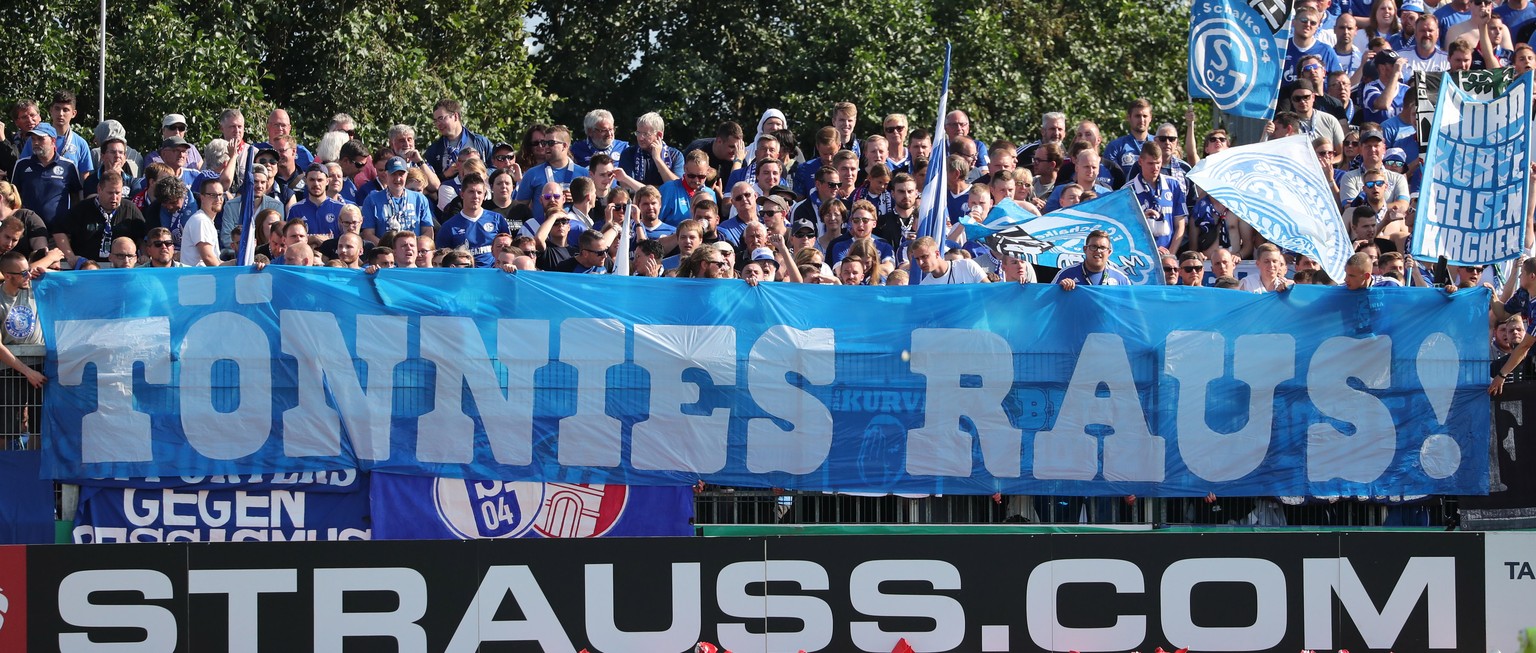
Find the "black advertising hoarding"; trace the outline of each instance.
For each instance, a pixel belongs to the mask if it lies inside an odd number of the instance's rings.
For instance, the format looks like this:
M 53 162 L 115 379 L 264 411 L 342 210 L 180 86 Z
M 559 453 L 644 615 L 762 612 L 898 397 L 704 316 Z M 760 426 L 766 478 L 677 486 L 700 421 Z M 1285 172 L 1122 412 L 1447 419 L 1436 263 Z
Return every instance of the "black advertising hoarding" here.
M 1506 384 L 1504 393 L 1494 398 L 1489 487 L 1488 495 L 1462 497 L 1458 503 L 1463 528 L 1478 530 L 1536 528 L 1536 427 L 1536 386 L 1536 382 Z
M 888 651 L 903 636 L 919 651 L 1125 651 L 1171 645 L 1207 651 L 1331 649 L 1474 650 L 1483 649 L 1483 541 L 1478 533 L 1301 533 L 884 536 L 428 542 L 348 542 L 26 547 L 25 605 L 28 651 L 90 651 L 105 643 L 148 642 L 147 651 L 591 651 L 598 653 L 682 651 L 702 639 L 734 651 Z M 0 576 L 0 588 L 13 598 L 14 581 Z

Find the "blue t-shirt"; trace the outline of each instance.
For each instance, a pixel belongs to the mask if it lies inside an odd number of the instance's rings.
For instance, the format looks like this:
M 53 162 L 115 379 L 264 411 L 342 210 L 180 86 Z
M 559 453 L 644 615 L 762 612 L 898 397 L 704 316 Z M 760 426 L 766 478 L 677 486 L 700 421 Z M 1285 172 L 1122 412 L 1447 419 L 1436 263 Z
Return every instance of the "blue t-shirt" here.
M 55 138 L 56 157 L 68 160 L 74 164 L 78 173 L 82 177 L 95 170 L 89 144 L 81 136 L 71 131 L 64 137 Z M 18 159 L 32 157 L 31 138 L 24 140 L 19 152 Z
M 814 194 L 815 190 L 815 174 L 823 164 L 820 158 L 813 158 L 798 165 L 794 170 L 792 189 L 795 194 L 802 197 Z
M 10 177 L 22 200 L 22 206 L 36 212 L 51 230 L 55 230 L 56 221 L 68 215 L 72 206 L 72 195 L 84 191 L 80 175 L 74 163 L 56 155 L 52 162 L 46 165 L 29 156 L 18 161 Z
M 664 183 L 659 189 L 661 196 L 661 206 L 660 217 L 662 221 L 674 227 L 691 216 L 693 196 L 689 195 L 684 185 L 683 178 Z M 719 197 L 710 187 L 702 187 L 694 193 L 704 193 L 718 205 L 722 204 Z
M 636 222 L 644 232 L 647 239 L 653 240 L 676 233 L 676 226 L 663 222 L 658 222 L 656 227 L 648 227 L 642 222 Z
M 542 202 L 538 196 L 547 182 L 554 181 L 564 189 L 569 189 L 571 181 L 578 177 L 589 177 L 590 173 L 587 168 L 577 165 L 572 161 L 562 168 L 553 168 L 547 163 L 537 165 L 527 171 L 514 193 L 513 201 L 529 201 L 535 221 L 543 219 L 544 213 Z
M 1064 279 L 1072 279 L 1079 285 L 1131 285 L 1129 278 L 1122 272 L 1117 269 L 1112 265 L 1108 265 L 1103 271 L 1097 273 L 1089 274 L 1083 269 L 1082 264 L 1078 264 L 1060 270 L 1052 282 L 1057 283 Z
M 1511 35 L 1518 35 L 1525 24 L 1536 18 L 1536 3 L 1528 3 L 1525 8 L 1517 10 L 1511 8 L 1506 4 L 1501 4 L 1492 10 L 1495 14 L 1501 17 Z
M 1297 77 L 1296 65 L 1302 56 L 1309 55 L 1316 55 L 1320 57 L 1326 72 L 1330 73 L 1343 70 L 1342 65 L 1331 47 L 1317 40 L 1305 51 L 1300 50 L 1292 40 L 1287 42 L 1287 53 L 1284 67 L 1282 83 L 1288 84 L 1296 81 Z
M 968 213 L 969 209 L 969 189 L 958 194 L 947 194 L 947 206 L 949 221 L 950 225 L 956 224 L 960 218 Z
M 1452 3 L 1447 2 L 1435 10 L 1433 14 L 1439 21 L 1440 33 L 1439 44 L 1443 47 L 1445 43 L 1445 36 L 1454 26 L 1466 21 L 1470 20 L 1470 12 L 1457 12 Z
M 1053 190 L 1047 201 L 1044 212 L 1049 212 L 1057 210 L 1061 208 L 1060 199 L 1063 192 L 1066 188 L 1067 184 L 1058 184 Z M 1113 190 L 1106 185 L 1099 183 L 1095 183 L 1092 190 L 1101 196 Z
M 628 148 L 629 144 L 625 141 L 614 139 L 608 149 L 596 149 L 588 138 L 580 141 L 573 142 L 570 146 L 571 155 L 577 165 L 588 166 L 592 156 L 599 153 L 606 154 L 617 164 L 623 152 Z
M 435 225 L 430 201 L 421 192 L 405 189 L 402 197 L 390 197 L 388 190 L 371 193 L 360 208 L 363 218 L 362 229 L 373 229 L 376 235 L 381 236 L 387 232 L 405 230 L 421 235 L 424 229 Z
M 1150 132 L 1144 140 L 1137 140 L 1132 135 L 1127 134 L 1112 141 L 1104 150 L 1101 161 L 1101 177 L 1104 173 L 1103 168 L 1106 165 L 1113 165 L 1119 168 L 1127 178 L 1135 174 L 1136 162 L 1145 143 L 1153 142 L 1154 134 Z
M 852 233 L 846 233 L 831 241 L 828 245 L 825 259 L 828 265 L 834 265 L 842 261 L 847 255 L 852 246 L 854 237 Z M 895 257 L 895 250 L 888 242 L 878 236 L 870 235 L 874 243 L 882 262 L 887 260 L 894 261 Z
M 326 239 L 334 238 L 339 232 L 338 216 L 345 205 L 338 200 L 327 198 L 317 206 L 306 198 L 291 207 L 289 211 L 289 219 L 302 219 L 305 223 L 310 234 L 322 236 Z
M 1510 314 L 1521 314 L 1528 323 L 1533 319 L 1536 319 L 1536 302 L 1532 302 L 1528 292 L 1523 288 L 1519 288 L 1515 293 L 1504 305 L 1505 311 Z
M 745 224 L 739 218 L 733 217 L 719 224 L 715 230 L 719 238 L 729 243 L 734 247 L 739 248 L 741 239 L 744 234 Z
M 1187 216 L 1187 199 L 1183 186 L 1168 176 L 1159 175 L 1153 183 L 1147 183 L 1141 175 L 1137 175 L 1125 186 L 1132 189 L 1139 205 L 1144 212 L 1149 210 L 1157 212 L 1159 218 L 1146 221 L 1159 247 L 1169 247 L 1171 243 L 1174 219 Z
M 1367 84 L 1362 91 L 1362 99 L 1360 105 L 1361 121 L 1381 123 L 1400 113 L 1408 88 L 1408 84 L 1399 84 L 1397 94 L 1386 110 L 1373 109 L 1372 106 L 1376 99 L 1384 93 L 1385 89 L 1381 81 L 1377 80 Z
M 477 219 L 469 219 L 461 212 L 443 223 L 442 227 L 436 231 L 435 240 L 438 249 L 454 249 L 463 245 L 474 255 L 477 267 L 493 267 L 495 256 L 492 250 L 492 245 L 497 234 L 510 232 L 509 225 L 504 217 L 492 211 L 483 211 Z

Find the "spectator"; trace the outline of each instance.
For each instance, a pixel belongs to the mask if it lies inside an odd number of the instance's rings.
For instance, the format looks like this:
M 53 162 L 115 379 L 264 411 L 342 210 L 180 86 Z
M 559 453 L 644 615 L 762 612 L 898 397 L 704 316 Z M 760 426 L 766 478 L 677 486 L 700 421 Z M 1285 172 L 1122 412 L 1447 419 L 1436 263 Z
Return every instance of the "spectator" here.
M 1284 256 L 1278 247 L 1270 243 L 1265 243 L 1257 247 L 1256 261 L 1259 273 L 1256 278 L 1252 276 L 1245 277 L 1241 280 L 1240 289 L 1249 292 L 1257 293 L 1278 292 L 1288 290 L 1292 284 L 1286 278 L 1287 266 Z
M 1109 262 L 1112 251 L 1112 243 L 1107 233 L 1099 230 L 1091 231 L 1085 241 L 1083 262 L 1060 270 L 1053 281 L 1065 290 L 1072 291 L 1078 284 L 1093 285 L 1131 285 L 1127 276 L 1122 272 L 1112 267 Z
M 462 180 L 462 191 L 465 207 L 455 216 L 445 221 L 441 230 L 436 233 L 435 242 L 438 249 L 451 249 L 463 246 L 473 256 L 478 267 L 494 267 L 494 255 L 490 245 L 497 234 L 509 233 L 509 227 L 505 219 L 498 214 L 484 210 L 483 205 L 487 192 L 487 184 L 485 178 L 477 173 L 468 173 Z
M 181 242 L 182 262 L 188 266 L 220 266 L 218 232 L 214 220 L 222 208 L 225 200 L 224 188 L 220 181 L 215 178 L 203 180 L 197 188 L 197 210 L 182 228 Z
M 588 166 L 592 156 L 596 154 L 606 155 L 613 159 L 618 159 L 629 144 L 625 141 L 615 139 L 616 132 L 614 118 L 608 110 L 596 109 L 587 113 L 583 121 L 583 128 L 587 139 L 573 143 L 571 147 L 571 154 L 577 165 Z
M 66 90 L 60 90 L 55 93 L 49 106 L 49 122 L 45 124 L 53 131 L 53 155 L 72 164 L 81 180 L 95 169 L 89 146 L 85 139 L 72 131 L 72 121 L 78 114 L 75 94 Z M 19 158 L 24 159 L 33 155 L 36 128 L 33 127 L 34 141 L 23 143 L 19 151 Z
M 118 264 L 111 258 L 115 238 L 127 237 L 130 248 L 148 232 L 148 226 L 143 216 L 133 204 L 123 200 L 124 180 L 120 173 L 109 169 L 99 180 L 100 193 L 93 199 L 79 204 L 63 219 L 57 222 L 53 237 L 56 247 L 64 254 L 66 265 L 75 266 L 78 258 L 83 257 L 101 263 Z
M 939 254 L 938 243 L 930 237 L 925 236 L 915 240 L 909 247 L 909 255 L 913 266 L 922 271 L 920 275 L 910 276 L 910 283 L 917 285 L 984 283 L 988 281 L 986 274 L 979 265 L 967 257 L 950 261 Z
M 604 232 L 593 229 L 583 232 L 565 259 L 550 269 L 556 272 L 565 272 L 585 274 L 612 274 L 612 264 L 608 256 L 609 241 Z
M 22 205 L 34 211 L 52 228 L 80 201 L 83 189 L 81 177 L 73 161 L 59 156 L 55 143 L 60 138 L 53 125 L 44 123 L 30 131 L 29 147 L 23 150 L 21 158 L 9 177 L 20 193 Z
M 177 259 L 176 252 L 176 242 L 169 229 L 162 227 L 154 227 L 149 230 L 144 239 L 146 259 L 145 267 L 156 268 L 185 267 L 184 263 Z
M 288 218 L 303 221 L 310 232 L 328 238 L 334 237 L 338 230 L 337 220 L 344 205 L 341 201 L 328 197 L 327 192 L 330 182 L 330 175 L 325 165 L 315 164 L 306 170 L 304 184 L 305 199 L 289 208 Z
M 1153 115 L 1150 101 L 1145 98 L 1137 98 L 1126 107 L 1126 122 L 1130 132 L 1114 140 L 1104 149 L 1103 157 L 1109 164 L 1117 167 L 1126 179 L 1136 174 L 1137 160 L 1146 144 L 1154 143 L 1151 127 L 1153 123 Z M 1078 176 L 1077 180 L 1081 184 L 1082 178 Z
M 849 213 L 848 223 L 849 231 L 830 242 L 827 247 L 827 258 L 835 265 L 847 254 L 855 239 L 872 239 L 879 254 L 879 260 L 871 262 L 887 269 L 895 269 L 895 252 L 890 243 L 874 235 L 874 228 L 877 220 L 875 207 L 867 201 L 860 201 L 855 203 Z
M 562 189 L 568 189 L 573 178 L 591 176 L 586 168 L 576 164 L 570 157 L 570 130 L 563 125 L 556 125 L 547 129 L 545 143 L 548 148 L 548 157 L 546 161 L 526 171 L 524 178 L 520 183 L 514 196 L 515 201 L 529 203 L 533 209 L 533 220 L 542 221 L 546 209 L 542 203 L 533 201 L 543 189 L 545 184 L 552 182 L 559 184 Z
M 426 159 L 436 176 L 444 180 L 460 175 L 459 159 L 465 148 L 474 148 L 482 160 L 490 158 L 492 147 L 490 140 L 484 136 L 472 133 L 463 126 L 463 105 L 456 99 L 443 99 L 436 103 L 432 112 L 433 124 L 440 136 L 427 148 Z
M 378 234 L 404 230 L 419 235 L 435 236 L 435 228 L 430 201 L 420 192 L 409 190 L 405 186 L 409 166 L 402 157 L 393 157 L 386 163 L 383 190 L 372 194 L 366 199 L 361 208 L 363 219 L 361 235 L 364 240 L 376 240 Z
M 650 111 L 637 119 L 634 145 L 625 149 L 618 158 L 618 167 L 624 175 L 636 184 L 657 187 L 681 177 L 684 171 L 684 157 L 681 151 L 665 144 L 665 122 L 659 114 Z
M 1133 192 L 1158 246 L 1174 251 L 1182 251 L 1188 222 L 1188 202 L 1183 185 L 1171 178 L 1163 175 L 1163 151 L 1154 141 L 1143 144 L 1138 160 L 1139 172 L 1127 185 Z

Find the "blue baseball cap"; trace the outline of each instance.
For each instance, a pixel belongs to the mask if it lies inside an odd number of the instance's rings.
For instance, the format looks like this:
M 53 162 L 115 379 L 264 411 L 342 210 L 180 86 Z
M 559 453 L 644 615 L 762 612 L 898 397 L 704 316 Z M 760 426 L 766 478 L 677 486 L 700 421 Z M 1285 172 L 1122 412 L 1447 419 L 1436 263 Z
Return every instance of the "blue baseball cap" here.
M 1399 6 L 1399 12 L 1410 11 L 1418 13 L 1422 15 L 1425 13 L 1425 8 L 1423 4 L 1420 0 L 1406 0 Z
M 388 173 L 404 172 L 408 170 L 408 166 L 405 160 L 401 157 L 396 156 L 391 158 L 387 161 L 385 169 L 387 174 Z
M 59 136 L 57 132 L 51 124 L 43 122 L 31 130 L 29 133 L 33 135 L 38 135 L 56 138 Z

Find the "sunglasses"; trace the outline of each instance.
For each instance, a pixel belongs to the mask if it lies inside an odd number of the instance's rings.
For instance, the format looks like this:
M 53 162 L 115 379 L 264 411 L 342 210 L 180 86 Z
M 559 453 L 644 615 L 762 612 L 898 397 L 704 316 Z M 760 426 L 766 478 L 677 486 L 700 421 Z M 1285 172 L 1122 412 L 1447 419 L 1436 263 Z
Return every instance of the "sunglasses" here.
M 1213 136 L 1206 139 L 1206 142 L 1227 142 L 1228 138 L 1224 136 Z
M 794 233 L 793 236 L 799 238 L 811 238 L 815 237 L 815 231 L 802 231 Z
M 153 241 L 147 244 L 152 247 L 170 247 L 174 246 L 174 241 L 168 240 L 162 241 Z
M 1313 101 L 1314 96 L 1310 94 L 1298 94 L 1290 97 L 1292 102 L 1296 102 Z
M 557 194 L 547 193 L 540 196 L 545 200 L 554 200 L 563 199 L 564 195 L 562 194 Z
M 599 250 L 587 249 L 583 248 L 582 251 L 592 254 L 601 255 L 606 255 L 606 250 Z
M 707 174 L 684 174 L 685 178 L 695 180 L 702 180 L 707 179 Z
M 1371 180 L 1363 183 L 1364 188 L 1373 188 L 1382 187 L 1387 183 L 1383 180 Z
M 1347 140 L 1342 144 L 1347 147 L 1357 147 L 1360 145 L 1360 141 L 1356 140 L 1350 141 L 1352 140 Z
M 554 140 L 550 140 L 546 139 L 546 140 L 537 141 L 533 144 L 543 147 L 552 147 L 556 145 L 565 145 L 564 141 Z
M 272 158 L 260 158 L 256 160 L 256 163 L 264 165 L 275 165 L 278 161 L 278 159 Z
M 887 126 L 883 128 L 886 133 L 895 133 L 900 132 L 906 130 L 907 127 L 903 125 L 898 125 L 894 126 Z
M 1305 72 L 1309 72 L 1321 69 L 1323 67 L 1319 64 L 1307 64 L 1309 65 L 1303 66 L 1301 70 Z
M 1190 265 L 1192 266 L 1184 266 L 1180 268 L 1183 272 L 1189 273 L 1193 273 L 1203 271 L 1203 266 Z
M 1321 159 L 1326 158 L 1331 159 L 1335 154 L 1331 151 L 1318 151 L 1316 153 L 1317 157 Z
M 510 154 L 498 154 L 493 156 L 493 160 L 502 161 L 509 161 L 514 159 L 514 155 Z
M 1160 142 L 1164 142 L 1171 143 L 1177 141 L 1177 136 L 1159 136 L 1155 138 Z
M 1170 273 L 1178 271 L 1179 268 L 1175 266 L 1163 266 L 1162 268 L 1165 273 Z

